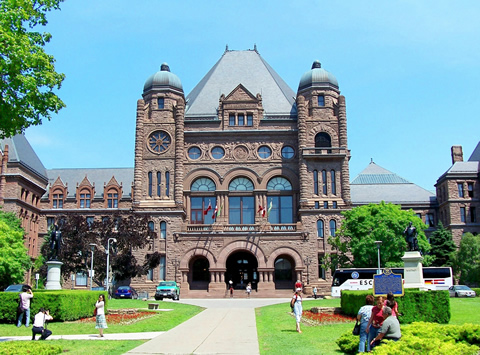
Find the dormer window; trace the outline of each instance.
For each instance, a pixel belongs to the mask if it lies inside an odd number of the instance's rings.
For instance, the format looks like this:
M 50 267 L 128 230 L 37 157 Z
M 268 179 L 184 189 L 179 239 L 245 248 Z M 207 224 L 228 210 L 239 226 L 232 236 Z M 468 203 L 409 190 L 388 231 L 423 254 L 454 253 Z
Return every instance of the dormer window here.
M 240 113 L 236 114 L 231 113 L 230 115 L 229 113 L 229 125 L 230 127 L 235 126 L 253 126 L 253 115 L 252 113 L 248 113 L 245 115 L 244 113 Z
M 157 101 L 158 109 L 164 109 L 164 99 L 163 97 L 159 97 L 158 99 L 157 97 Z
M 80 208 L 90 208 L 91 202 L 91 195 L 89 191 L 87 190 L 83 190 L 80 194 Z

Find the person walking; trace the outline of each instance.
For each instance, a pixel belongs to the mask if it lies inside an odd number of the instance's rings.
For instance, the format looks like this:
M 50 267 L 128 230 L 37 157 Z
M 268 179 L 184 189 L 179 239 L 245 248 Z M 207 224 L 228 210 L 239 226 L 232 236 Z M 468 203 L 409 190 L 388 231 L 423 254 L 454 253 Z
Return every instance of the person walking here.
M 105 301 L 104 296 L 102 293 L 95 305 L 96 309 L 96 324 L 95 328 L 100 330 L 99 331 L 99 335 L 100 337 L 104 337 L 103 332 L 104 329 L 108 328 L 106 321 L 105 314 Z
M 35 314 L 32 330 L 32 340 L 35 340 L 37 334 L 41 334 L 41 336 L 38 340 L 46 340 L 52 333 L 53 332 L 48 329 L 46 329 L 46 321 L 51 320 L 54 318 L 50 315 L 48 310 L 46 310 L 42 307 L 36 315 Z
M 313 289 L 314 300 L 315 299 L 317 299 L 317 290 L 316 285 Z
M 251 283 L 248 283 L 246 287 L 247 298 L 250 298 L 251 290 L 252 290 L 251 285 Z
M 233 285 L 233 281 L 231 280 L 229 280 L 229 288 L 230 298 L 233 298 L 233 292 L 234 290 Z
M 33 297 L 33 293 L 31 287 L 30 287 L 26 285 L 22 288 L 23 292 L 19 295 L 19 310 L 18 314 L 17 327 L 21 327 L 24 314 L 26 318 L 25 323 L 25 327 L 29 327 L 30 323 L 30 306 L 31 300 Z
M 369 333 L 366 331 L 371 315 L 374 302 L 374 297 L 371 295 L 366 295 L 366 304 L 360 308 L 357 315 L 357 319 L 360 323 L 360 332 L 359 337 L 360 339 L 358 352 L 365 352 L 365 349 L 368 353 L 370 350 L 370 344 L 367 339 Z M 366 349 L 365 348 L 365 344 L 367 345 Z
M 302 290 L 301 288 L 297 288 L 294 295 L 293 296 L 291 301 L 291 305 L 293 305 L 293 312 L 295 316 L 296 322 L 296 331 L 301 334 L 300 324 L 303 310 L 302 305 L 302 298 L 301 294 Z

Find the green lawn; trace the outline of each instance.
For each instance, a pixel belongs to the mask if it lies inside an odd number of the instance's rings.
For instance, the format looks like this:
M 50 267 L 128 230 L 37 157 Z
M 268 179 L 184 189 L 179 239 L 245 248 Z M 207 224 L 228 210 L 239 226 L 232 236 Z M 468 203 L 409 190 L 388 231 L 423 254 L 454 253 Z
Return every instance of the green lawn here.
M 314 326 L 302 325 L 302 333 L 300 334 L 295 331 L 295 320 L 290 313 L 290 309 L 288 304 L 279 304 L 256 309 L 257 323 L 257 329 L 261 354 L 289 354 L 297 350 L 303 354 L 340 354 L 340 351 L 335 342 L 343 333 L 352 329 L 354 323 Z M 480 317 L 478 317 L 480 310 L 480 298 L 471 299 L 457 298 L 451 298 L 451 319 L 450 324 L 462 324 L 467 323 L 480 324 Z M 304 301 L 304 311 L 316 306 L 340 306 L 340 299 L 333 299 L 331 300 Z

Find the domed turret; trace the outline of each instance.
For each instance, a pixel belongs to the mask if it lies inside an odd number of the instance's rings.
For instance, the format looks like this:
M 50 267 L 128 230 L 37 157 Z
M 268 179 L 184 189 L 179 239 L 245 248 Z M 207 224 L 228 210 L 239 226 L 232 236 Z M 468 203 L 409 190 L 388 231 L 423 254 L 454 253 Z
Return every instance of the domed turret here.
M 312 64 L 312 69 L 304 73 L 301 78 L 299 84 L 298 91 L 300 91 L 311 87 L 324 88 L 328 88 L 333 89 L 337 91 L 339 90 L 338 82 L 334 75 L 327 71 L 321 68 L 321 63 L 317 60 Z
M 163 91 L 164 90 L 171 90 L 179 92 L 183 94 L 183 88 L 180 80 L 178 76 L 170 72 L 170 69 L 167 63 L 163 63 L 159 71 L 149 77 L 146 81 L 144 85 L 144 94 L 151 90 Z

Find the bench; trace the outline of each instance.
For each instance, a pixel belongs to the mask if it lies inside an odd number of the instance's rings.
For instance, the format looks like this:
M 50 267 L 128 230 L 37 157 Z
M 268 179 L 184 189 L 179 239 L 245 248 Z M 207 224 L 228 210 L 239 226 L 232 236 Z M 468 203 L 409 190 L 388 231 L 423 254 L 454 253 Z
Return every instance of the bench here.
M 158 310 L 158 308 L 159 304 L 157 303 L 148 303 L 148 309 L 153 310 Z

